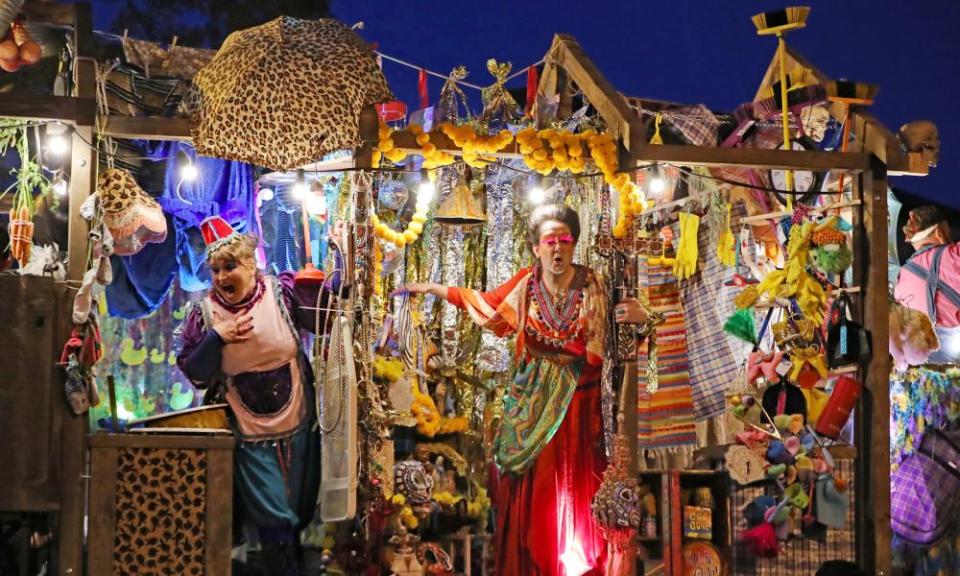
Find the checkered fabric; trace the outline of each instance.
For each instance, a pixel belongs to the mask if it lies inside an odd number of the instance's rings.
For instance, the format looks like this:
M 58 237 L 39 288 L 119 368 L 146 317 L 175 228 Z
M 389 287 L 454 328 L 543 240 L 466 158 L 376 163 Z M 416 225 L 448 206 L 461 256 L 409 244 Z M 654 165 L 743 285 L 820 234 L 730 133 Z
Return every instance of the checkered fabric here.
M 724 332 L 720 329 L 725 319 L 718 314 L 718 304 L 724 296 L 721 292 L 725 270 L 717 259 L 715 247 L 710 240 L 709 230 L 701 226 L 698 238 L 698 273 L 681 285 L 681 299 L 685 312 L 687 340 L 697 344 L 688 347 L 690 382 L 693 394 L 694 412 L 697 422 L 722 414 L 725 407 L 725 393 L 737 375 L 737 364 Z
M 951 439 L 946 434 L 934 429 L 926 434 L 918 451 L 903 461 L 891 479 L 891 520 L 892 530 L 905 541 L 919 545 L 929 545 L 940 539 L 954 527 L 960 508 L 960 498 L 955 497 L 960 490 L 960 474 L 936 461 L 935 457 L 950 466 L 960 466 L 960 455 L 951 444 Z M 960 439 L 960 435 L 952 432 L 953 442 Z

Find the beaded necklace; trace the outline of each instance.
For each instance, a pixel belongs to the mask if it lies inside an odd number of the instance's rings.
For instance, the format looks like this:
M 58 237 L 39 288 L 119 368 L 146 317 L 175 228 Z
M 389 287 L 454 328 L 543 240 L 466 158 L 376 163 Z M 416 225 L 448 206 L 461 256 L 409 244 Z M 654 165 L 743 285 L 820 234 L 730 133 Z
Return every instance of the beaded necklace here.
M 580 266 L 576 266 L 576 273 L 567 290 L 564 297 L 555 302 L 543 280 L 541 267 L 537 266 L 534 270 L 534 278 L 529 284 L 529 288 L 532 304 L 536 306 L 535 311 L 536 317 L 542 322 L 548 333 L 544 334 L 530 326 L 527 327 L 527 332 L 542 342 L 558 347 L 562 347 L 576 339 L 580 329 L 579 315 L 584 285 L 587 277 L 587 268 Z

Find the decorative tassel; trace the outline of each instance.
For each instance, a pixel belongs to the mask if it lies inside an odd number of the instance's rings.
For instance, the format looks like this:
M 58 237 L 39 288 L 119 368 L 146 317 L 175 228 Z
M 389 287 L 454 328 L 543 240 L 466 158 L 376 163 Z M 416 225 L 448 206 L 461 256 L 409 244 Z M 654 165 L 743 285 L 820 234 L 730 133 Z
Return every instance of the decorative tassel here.
M 538 72 L 536 66 L 530 66 L 527 70 L 527 78 L 526 101 L 524 111 L 525 115 L 530 115 L 532 111 L 536 99 L 538 84 Z
M 739 309 L 728 319 L 724 325 L 723 330 L 735 337 L 753 345 L 757 345 L 757 339 L 755 323 L 752 308 Z
M 425 69 L 420 69 L 418 80 L 418 91 L 421 109 L 426 109 L 429 105 L 429 100 L 427 84 L 427 74 Z

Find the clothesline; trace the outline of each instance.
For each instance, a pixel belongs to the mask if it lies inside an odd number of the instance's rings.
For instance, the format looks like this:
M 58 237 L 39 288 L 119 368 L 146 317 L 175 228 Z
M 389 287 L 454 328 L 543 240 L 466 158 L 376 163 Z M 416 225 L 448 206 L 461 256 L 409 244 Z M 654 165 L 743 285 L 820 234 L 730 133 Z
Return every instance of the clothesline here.
M 379 57 L 387 60 L 418 71 L 423 71 L 427 74 L 442 79 L 447 80 L 448 76 L 387 54 L 379 50 L 374 51 Z M 504 82 L 508 82 L 526 73 L 532 67 L 538 66 L 545 62 L 544 58 L 520 69 L 506 78 Z M 123 40 L 129 38 L 125 35 L 120 35 L 104 31 L 96 30 L 95 34 L 114 39 Z M 477 90 L 483 90 L 482 86 L 462 80 L 453 80 L 459 85 L 471 88 Z M 171 45 L 176 43 L 175 38 Z

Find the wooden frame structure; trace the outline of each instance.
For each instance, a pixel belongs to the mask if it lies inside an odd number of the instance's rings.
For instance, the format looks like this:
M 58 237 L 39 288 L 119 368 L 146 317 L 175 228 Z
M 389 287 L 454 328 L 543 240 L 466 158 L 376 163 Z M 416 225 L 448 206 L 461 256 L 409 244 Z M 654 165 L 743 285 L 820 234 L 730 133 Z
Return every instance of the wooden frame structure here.
M 861 494 L 866 497 L 857 513 L 862 533 L 858 560 L 870 572 L 890 573 L 889 476 L 888 448 L 889 424 L 886 259 L 886 179 L 888 173 L 921 174 L 927 172 L 914 155 L 901 153 L 894 135 L 868 113 L 856 110 L 854 133 L 864 150 L 844 153 L 834 152 L 712 148 L 646 144 L 644 125 L 570 35 L 557 34 L 547 55 L 539 89 L 544 95 L 559 95 L 561 113 L 570 113 L 573 83 L 599 112 L 621 144 L 621 166 L 635 166 L 658 162 L 697 166 L 729 166 L 823 171 L 838 170 L 852 174 L 861 202 L 855 240 L 857 260 L 856 280 L 861 289 L 861 313 L 864 324 L 874 336 L 874 359 L 865 370 L 867 389 L 860 411 L 858 444 Z M 70 5 L 28 4 L 30 19 L 72 26 L 75 46 L 76 86 L 72 97 L 19 99 L 15 96 L 0 96 L 0 116 L 64 121 L 74 126 L 70 187 L 69 248 L 69 279 L 81 279 L 88 236 L 78 208 L 95 188 L 96 151 L 82 142 L 93 142 L 95 125 L 104 136 L 161 140 L 190 140 L 189 120 L 95 115 L 95 68 L 91 48 L 93 34 L 90 4 L 79 3 Z M 82 536 L 87 420 L 67 414 L 60 434 L 62 445 L 58 549 L 52 575 L 76 575 L 82 573 Z M 369 167 L 377 132 L 377 114 L 371 106 L 361 116 L 361 136 L 365 144 L 353 154 L 353 167 Z M 431 140 L 439 149 L 456 152 L 457 148 L 444 134 L 433 134 Z M 808 67 L 824 81 L 827 77 L 791 50 L 791 61 Z M 415 150 L 419 146 L 397 134 L 397 147 Z M 628 402 L 636 402 L 635 378 L 629 378 Z M 628 432 L 635 443 L 636 420 L 628 417 Z M 768 84 L 775 74 L 776 57 L 763 80 Z M 835 117 L 842 117 L 846 110 L 835 104 L 830 108 Z M 498 156 L 518 157 L 515 145 Z

